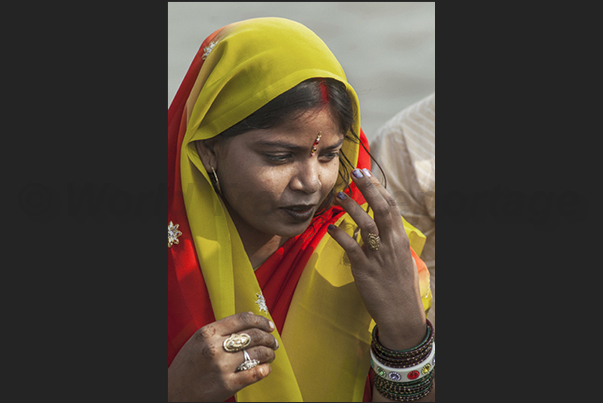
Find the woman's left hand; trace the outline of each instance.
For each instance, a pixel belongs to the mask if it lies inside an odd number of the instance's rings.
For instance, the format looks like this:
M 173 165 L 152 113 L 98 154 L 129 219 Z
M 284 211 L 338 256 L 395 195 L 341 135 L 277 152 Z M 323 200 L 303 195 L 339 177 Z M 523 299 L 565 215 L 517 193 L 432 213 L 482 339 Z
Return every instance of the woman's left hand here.
M 355 170 L 352 175 L 354 182 L 374 212 L 374 219 L 353 200 L 341 193 L 337 197 L 338 202 L 359 226 L 364 243 L 362 247 L 343 230 L 334 226 L 329 226 L 329 233 L 342 247 L 347 253 L 358 290 L 367 310 L 378 325 L 380 342 L 388 348 L 399 350 L 415 347 L 423 340 L 426 330 L 425 314 L 421 299 L 417 267 L 410 250 L 410 245 L 396 201 L 390 194 L 368 170 Z M 369 246 L 369 234 L 377 235 L 380 239 L 378 250 L 372 250 Z

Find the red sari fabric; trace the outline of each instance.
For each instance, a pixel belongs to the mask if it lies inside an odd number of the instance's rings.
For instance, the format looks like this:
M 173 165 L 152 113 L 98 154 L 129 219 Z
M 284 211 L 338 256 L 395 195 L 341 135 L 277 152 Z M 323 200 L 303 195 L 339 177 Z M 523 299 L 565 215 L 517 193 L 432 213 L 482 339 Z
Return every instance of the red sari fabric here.
M 182 347 L 199 328 L 215 321 L 210 299 L 199 264 L 182 195 L 180 168 L 180 155 L 182 142 L 186 129 L 185 105 L 203 63 L 202 57 L 204 49 L 221 30 L 217 30 L 203 42 L 188 71 L 168 111 L 168 222 L 179 225 L 178 230 L 183 233 L 178 239 L 179 243 L 168 249 L 168 368 Z M 325 235 L 328 225 L 337 221 L 345 211 L 339 207 L 334 206 L 313 220 L 312 224 L 303 234 L 290 239 L 269 258 L 255 273 L 277 329 L 282 332 L 291 301 L 299 279 L 307 263 L 315 248 Z M 361 145 L 357 167 L 370 169 L 371 163 L 368 153 L 368 140 L 361 130 L 360 137 L 363 147 Z M 348 192 L 360 205 L 366 202 L 363 197 L 353 183 Z M 365 392 L 365 401 L 370 401 L 371 393 L 371 385 L 367 380 L 367 388 Z

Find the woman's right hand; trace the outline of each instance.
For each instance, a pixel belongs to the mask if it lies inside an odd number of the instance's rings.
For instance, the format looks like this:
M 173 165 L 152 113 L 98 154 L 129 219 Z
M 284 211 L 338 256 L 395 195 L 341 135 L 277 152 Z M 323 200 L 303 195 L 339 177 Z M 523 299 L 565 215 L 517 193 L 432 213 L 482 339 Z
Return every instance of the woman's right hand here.
M 274 329 L 274 324 L 264 317 L 248 312 L 234 315 L 215 322 L 201 328 L 188 340 L 176 356 L 168 369 L 168 401 L 172 402 L 177 401 L 181 402 L 190 401 L 200 402 L 205 401 L 220 402 L 226 400 L 240 390 L 247 386 L 257 382 L 269 375 L 271 368 L 269 364 L 275 357 L 275 352 L 278 348 L 278 341 L 270 334 Z M 259 365 L 248 370 L 236 372 L 237 368 L 245 360 L 243 351 L 235 352 L 226 352 L 222 343 L 234 333 L 247 333 L 251 338 L 251 344 L 245 349 L 251 358 L 261 361 Z

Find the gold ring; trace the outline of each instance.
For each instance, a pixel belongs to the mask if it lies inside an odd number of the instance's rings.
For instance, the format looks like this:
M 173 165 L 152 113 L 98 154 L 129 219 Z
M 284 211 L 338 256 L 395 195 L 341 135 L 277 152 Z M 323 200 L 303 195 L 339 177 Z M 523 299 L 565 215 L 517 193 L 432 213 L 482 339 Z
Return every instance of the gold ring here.
M 369 233 L 367 237 L 367 242 L 366 242 L 370 250 L 374 251 L 378 251 L 380 246 L 380 238 L 377 234 Z
M 251 339 L 249 335 L 244 333 L 239 334 L 233 334 L 223 342 L 223 347 L 225 351 L 230 352 L 237 352 L 242 350 L 247 347 L 251 343 Z

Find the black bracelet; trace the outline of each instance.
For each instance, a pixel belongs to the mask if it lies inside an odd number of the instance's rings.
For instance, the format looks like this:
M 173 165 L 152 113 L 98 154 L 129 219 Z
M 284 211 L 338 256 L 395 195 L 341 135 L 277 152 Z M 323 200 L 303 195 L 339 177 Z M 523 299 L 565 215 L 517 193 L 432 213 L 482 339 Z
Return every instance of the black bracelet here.
M 435 336 L 433 326 L 429 320 L 426 320 L 427 329 L 425 338 L 419 345 L 413 348 L 405 350 L 393 350 L 388 348 L 384 346 L 379 342 L 378 333 L 378 326 L 374 326 L 372 334 L 372 338 L 376 348 L 381 355 L 388 356 L 394 358 L 403 358 L 411 356 L 422 353 L 424 349 L 429 347 Z

